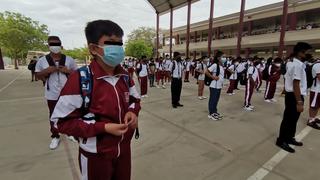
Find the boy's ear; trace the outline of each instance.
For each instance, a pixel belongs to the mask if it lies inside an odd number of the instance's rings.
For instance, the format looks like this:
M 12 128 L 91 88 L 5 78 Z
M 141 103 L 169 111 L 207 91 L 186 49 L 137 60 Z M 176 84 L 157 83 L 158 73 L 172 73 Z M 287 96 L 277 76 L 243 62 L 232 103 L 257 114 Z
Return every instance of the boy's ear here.
M 88 45 L 89 51 L 92 55 L 97 55 L 98 54 L 97 51 L 97 46 L 93 44 L 90 44 Z

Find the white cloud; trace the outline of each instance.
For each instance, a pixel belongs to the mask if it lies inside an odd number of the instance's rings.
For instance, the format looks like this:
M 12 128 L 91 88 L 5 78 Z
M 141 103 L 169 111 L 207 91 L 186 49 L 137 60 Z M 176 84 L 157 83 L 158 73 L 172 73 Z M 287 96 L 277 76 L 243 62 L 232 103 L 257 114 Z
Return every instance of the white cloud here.
M 123 28 L 126 35 L 139 26 L 150 26 L 154 27 L 156 18 L 154 11 L 148 3 L 144 0 L 67 0 L 69 1 L 61 0 L 0 0 L 0 11 L 12 11 L 21 13 L 34 19 L 40 22 L 40 23 L 48 25 L 51 34 L 60 36 L 66 48 L 81 47 L 86 43 L 84 33 L 84 28 L 87 22 L 98 19 L 109 19 L 115 21 Z M 221 16 L 239 11 L 240 7 L 240 0 L 223 0 L 219 1 L 215 1 L 215 16 Z M 192 15 L 191 22 L 195 22 L 208 19 L 209 16 L 210 0 L 199 0 L 201 1 L 192 5 Z M 182 8 L 174 12 L 174 27 L 181 26 L 186 24 L 187 15 L 186 8 Z M 259 0 L 249 0 L 246 5 L 246 10 L 251 8 L 281 1 L 282 0 L 265 0 L 262 2 Z M 169 15 L 167 14 L 160 17 L 160 28 L 169 28 Z

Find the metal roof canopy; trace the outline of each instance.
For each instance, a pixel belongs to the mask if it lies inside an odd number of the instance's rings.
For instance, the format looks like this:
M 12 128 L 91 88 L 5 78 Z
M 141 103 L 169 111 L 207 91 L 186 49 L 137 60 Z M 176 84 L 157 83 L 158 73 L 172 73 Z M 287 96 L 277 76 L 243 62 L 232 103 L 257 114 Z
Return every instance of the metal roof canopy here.
M 174 10 L 178 9 L 187 5 L 189 0 L 147 0 L 149 3 L 159 15 L 162 15 L 170 11 L 171 7 Z M 196 2 L 201 0 L 191 0 L 191 3 L 195 3 Z

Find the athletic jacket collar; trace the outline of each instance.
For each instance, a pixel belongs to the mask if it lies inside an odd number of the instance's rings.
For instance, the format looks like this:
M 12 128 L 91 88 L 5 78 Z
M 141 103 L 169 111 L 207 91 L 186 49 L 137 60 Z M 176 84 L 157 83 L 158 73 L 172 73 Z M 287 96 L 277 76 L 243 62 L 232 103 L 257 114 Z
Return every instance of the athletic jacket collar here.
M 96 79 L 100 79 L 114 77 L 128 76 L 128 73 L 120 66 L 122 65 L 118 65 L 115 69 L 114 75 L 109 75 L 105 73 L 105 72 L 96 61 L 96 60 L 93 59 L 91 62 L 90 66 L 93 74 Z

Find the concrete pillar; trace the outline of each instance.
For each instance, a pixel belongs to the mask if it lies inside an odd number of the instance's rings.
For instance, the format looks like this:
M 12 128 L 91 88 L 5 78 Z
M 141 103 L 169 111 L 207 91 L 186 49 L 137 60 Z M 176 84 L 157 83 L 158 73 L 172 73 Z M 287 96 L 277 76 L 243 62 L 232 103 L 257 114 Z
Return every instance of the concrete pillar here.
M 160 13 L 156 12 L 156 58 L 159 58 L 159 14 Z
M 188 0 L 188 5 L 187 20 L 187 32 L 186 37 L 187 35 L 186 40 L 186 57 L 189 58 L 189 51 L 190 35 L 190 23 L 191 7 L 191 0 Z
M 283 10 L 281 26 L 280 38 L 279 42 L 278 57 L 282 58 L 283 57 L 284 43 L 285 36 L 286 30 L 287 21 L 288 9 L 288 0 L 284 0 L 283 5 Z
M 294 12 L 294 13 L 289 14 L 289 30 L 291 31 L 296 30 L 297 24 L 297 13 Z
M 212 26 L 213 22 L 214 6 L 214 0 L 211 0 L 210 9 L 209 25 L 208 40 L 208 55 L 210 58 L 211 52 L 212 36 L 213 27 Z
M 169 54 L 170 58 L 171 60 L 172 58 L 172 40 L 173 36 L 172 38 L 173 30 L 173 9 L 171 6 L 170 13 L 170 51 L 169 49 L 170 55 Z
M 237 47 L 237 51 L 236 53 L 237 57 L 240 56 L 241 50 L 241 43 L 242 39 L 243 25 L 244 13 L 246 0 L 241 0 L 241 7 L 239 21 L 238 34 Z

